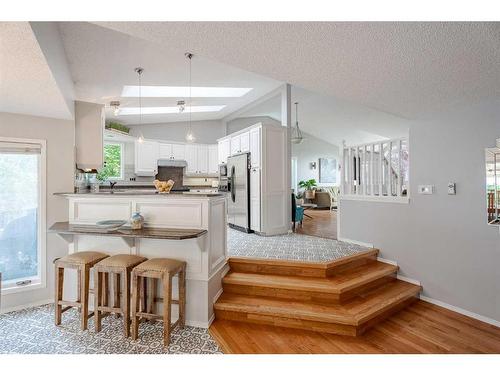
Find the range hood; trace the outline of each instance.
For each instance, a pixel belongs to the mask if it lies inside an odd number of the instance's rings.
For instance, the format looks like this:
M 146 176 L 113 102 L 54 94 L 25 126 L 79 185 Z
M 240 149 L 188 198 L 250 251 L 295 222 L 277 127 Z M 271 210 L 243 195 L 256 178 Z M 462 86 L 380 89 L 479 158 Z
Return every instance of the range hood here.
M 178 167 L 183 168 L 187 166 L 187 162 L 184 160 L 163 159 L 162 159 L 159 159 L 158 162 L 158 167 Z

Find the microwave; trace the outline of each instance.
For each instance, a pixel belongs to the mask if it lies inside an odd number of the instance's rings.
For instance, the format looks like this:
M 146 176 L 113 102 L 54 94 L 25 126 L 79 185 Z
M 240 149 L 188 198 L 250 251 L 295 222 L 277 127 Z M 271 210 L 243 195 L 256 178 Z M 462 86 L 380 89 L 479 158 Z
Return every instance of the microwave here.
M 219 177 L 222 178 L 227 177 L 227 164 L 219 164 L 219 168 L 218 166 L 219 172 Z

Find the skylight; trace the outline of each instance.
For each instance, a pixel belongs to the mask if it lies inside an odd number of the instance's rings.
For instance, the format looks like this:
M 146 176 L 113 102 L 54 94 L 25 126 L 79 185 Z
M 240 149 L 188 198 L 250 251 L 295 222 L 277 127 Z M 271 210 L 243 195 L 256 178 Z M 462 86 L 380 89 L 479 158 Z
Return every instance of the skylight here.
M 191 93 L 192 97 L 237 97 L 241 97 L 248 93 L 252 88 L 215 87 L 191 87 Z M 189 87 L 173 86 L 142 86 L 141 91 L 141 97 L 173 97 L 177 98 L 188 97 L 190 96 Z M 121 95 L 123 97 L 139 97 L 139 86 L 124 86 Z
M 175 106 L 176 107 L 142 107 L 142 115 L 155 114 L 170 114 L 179 113 L 179 107 Z M 187 106 L 186 107 L 183 113 L 187 113 L 192 112 L 192 113 L 205 112 L 217 112 L 223 109 L 226 105 L 219 105 L 217 106 L 195 106 L 191 107 Z M 140 111 L 140 107 L 121 107 L 119 112 L 119 116 L 126 115 L 139 115 Z

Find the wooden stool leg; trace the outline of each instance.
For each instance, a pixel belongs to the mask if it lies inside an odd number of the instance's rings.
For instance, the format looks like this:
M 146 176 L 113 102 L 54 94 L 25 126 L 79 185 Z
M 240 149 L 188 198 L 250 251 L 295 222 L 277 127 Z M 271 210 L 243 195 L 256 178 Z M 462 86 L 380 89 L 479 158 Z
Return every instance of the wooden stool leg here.
M 185 317 L 186 305 L 185 307 L 186 301 L 186 272 L 185 267 L 183 267 L 179 274 L 179 309 L 179 326 L 182 330 L 185 326 Z
M 88 324 L 88 309 L 89 287 L 89 276 L 90 270 L 89 266 L 83 266 L 84 269 L 82 273 L 81 284 L 81 304 L 82 308 L 81 319 L 81 329 L 86 331 Z
M 147 305 L 147 312 L 152 314 L 155 310 L 155 302 L 157 286 L 157 279 L 151 277 L 148 281 Z
M 114 294 L 113 299 L 113 307 L 116 308 L 120 308 L 121 306 L 121 296 L 120 298 L 121 290 L 121 274 L 119 273 L 114 273 L 113 276 L 113 290 Z M 116 313 L 116 317 L 119 317 L 120 313 Z
M 139 286 L 141 290 L 140 293 L 141 297 L 140 302 L 141 302 L 140 311 L 143 312 L 147 312 L 147 284 L 148 280 L 144 277 L 140 277 L 138 282 L 139 282 L 138 286 Z
M 164 345 L 165 347 L 170 344 L 171 322 L 171 311 L 172 289 L 172 276 L 168 273 L 163 276 L 163 292 L 164 296 L 163 301 L 163 328 L 164 334 L 163 332 Z
M 131 305 L 130 296 L 130 272 L 131 271 L 127 270 L 124 273 L 124 298 L 123 309 L 124 329 L 124 333 L 125 337 L 129 337 L 130 333 L 130 303 Z M 135 315 L 135 309 L 134 311 L 134 317 Z
M 94 292 L 94 312 L 95 332 L 101 332 L 101 323 L 102 319 L 101 312 L 99 308 L 101 305 L 103 289 L 102 281 L 103 273 L 95 269 L 94 276 L 94 285 L 95 283 Z
M 64 273 L 64 269 L 56 266 L 55 269 L 55 325 L 60 325 L 62 318 L 62 307 L 59 303 L 63 298 L 63 291 Z
M 108 301 L 109 291 L 109 272 L 105 272 L 103 275 L 102 282 L 103 286 L 102 297 L 102 306 L 104 306 L 108 307 L 109 305 Z
M 81 303 L 81 278 L 82 278 L 80 269 L 78 269 L 77 272 L 77 298 L 76 302 Z M 81 315 L 81 306 L 78 307 L 78 311 Z
M 132 339 L 137 341 L 138 335 L 138 330 L 139 318 L 136 314 L 139 312 L 139 308 L 140 290 L 139 291 L 141 281 L 137 274 L 132 274 Z

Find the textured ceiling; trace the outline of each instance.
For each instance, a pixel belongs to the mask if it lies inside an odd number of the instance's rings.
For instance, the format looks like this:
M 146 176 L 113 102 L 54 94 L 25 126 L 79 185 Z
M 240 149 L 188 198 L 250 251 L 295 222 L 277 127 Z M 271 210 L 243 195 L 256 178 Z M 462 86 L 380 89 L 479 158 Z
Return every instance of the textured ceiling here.
M 321 93 L 344 99 L 411 119 L 424 118 L 444 107 L 464 103 L 498 95 L 500 86 L 500 23 L 433 23 L 363 22 L 303 23 L 277 22 L 261 23 L 203 22 L 199 23 L 169 22 L 129 22 L 125 23 L 101 22 L 100 25 L 164 45 L 173 50 L 188 50 L 208 58 Z
M 189 49 L 183 44 L 181 49 L 172 48 L 167 44 L 159 44 L 150 42 L 85 22 L 70 22 L 58 24 L 75 86 L 76 95 L 79 100 L 108 104 L 113 100 L 120 100 L 122 106 L 138 107 L 138 98 L 120 98 L 123 85 L 138 85 L 138 77 L 133 68 L 143 66 L 142 85 L 188 86 L 189 72 L 188 61 L 184 55 Z M 283 84 L 278 81 L 223 64 L 195 55 L 192 61 L 192 86 L 243 87 L 254 88 L 249 93 L 239 98 L 193 98 L 192 106 L 215 105 L 227 105 L 224 109 L 218 112 L 192 114 L 192 120 L 207 120 L 220 119 L 273 90 Z M 177 114 L 143 115 L 142 123 L 158 123 L 184 121 L 189 118 L 187 113 Z M 142 106 L 176 106 L 177 101 L 184 97 L 176 98 L 143 98 Z M 139 116 L 117 116 L 117 120 L 126 124 L 136 124 L 139 120 Z M 107 117 L 115 119 L 112 108 L 107 108 Z
M 0 22 L 0 112 L 8 112 L 64 119 L 72 119 L 72 113 L 68 108 L 33 32 L 28 22 Z
M 292 103 L 299 102 L 298 109 L 299 125 L 302 130 L 332 144 L 340 145 L 344 141 L 350 145 L 408 136 L 409 126 L 409 121 L 396 116 L 325 95 L 315 93 L 292 85 Z M 274 97 L 256 106 L 241 114 L 239 117 L 266 116 L 279 120 L 281 116 L 281 97 Z M 295 124 L 295 106 L 292 106 L 292 124 Z

